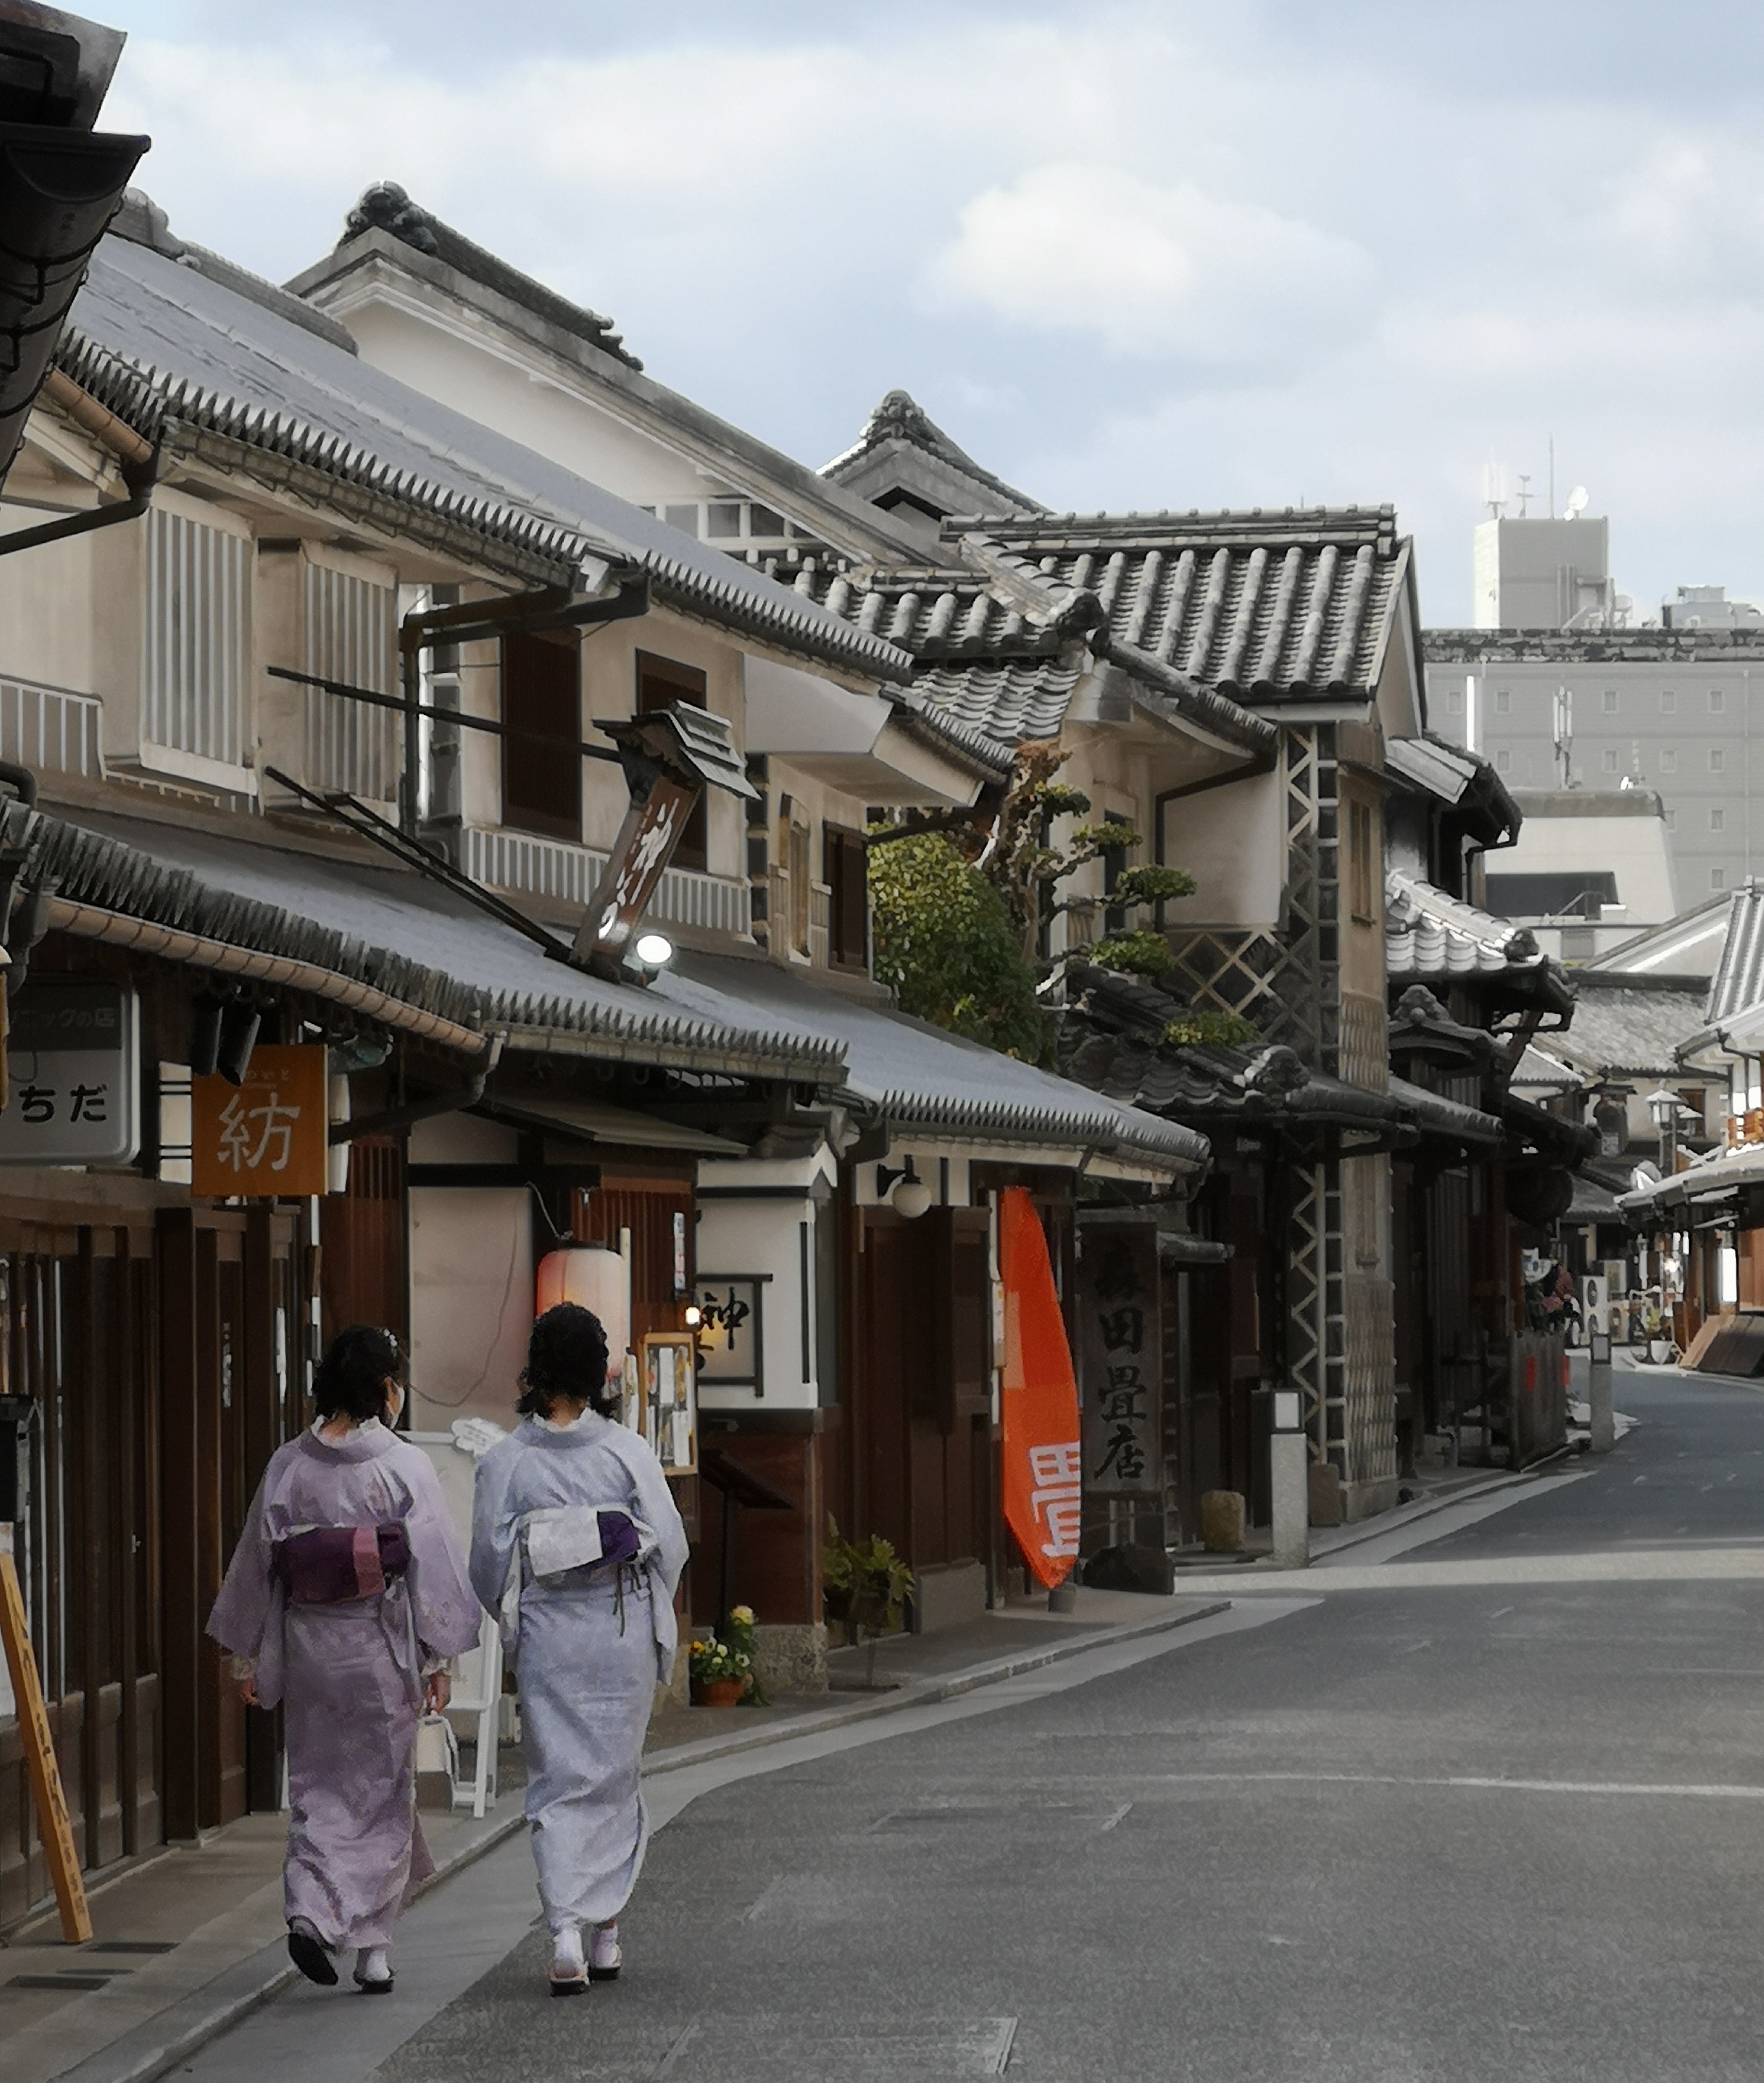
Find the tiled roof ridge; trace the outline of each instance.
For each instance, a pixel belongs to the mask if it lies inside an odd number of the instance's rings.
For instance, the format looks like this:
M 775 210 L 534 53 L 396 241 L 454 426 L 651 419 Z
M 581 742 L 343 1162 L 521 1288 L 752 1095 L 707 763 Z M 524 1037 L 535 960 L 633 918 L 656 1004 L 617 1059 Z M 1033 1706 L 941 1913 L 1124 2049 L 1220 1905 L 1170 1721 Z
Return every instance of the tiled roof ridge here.
M 794 614 L 787 601 L 775 601 L 743 589 L 746 568 L 730 560 L 729 574 L 713 576 L 657 550 L 610 541 L 587 526 L 549 519 L 489 493 L 467 496 L 415 471 L 391 467 L 362 446 L 314 426 L 294 413 L 239 405 L 217 387 L 195 384 L 91 340 L 70 321 L 57 349 L 56 363 L 70 378 L 146 438 L 154 441 L 181 425 L 213 433 L 255 450 L 280 456 L 443 518 L 493 544 L 504 544 L 573 575 L 586 556 L 606 557 L 618 567 L 646 571 L 666 604 L 831 663 L 861 665 L 885 680 L 905 681 L 912 665 L 909 654 L 846 620 Z
M 635 370 L 641 371 L 643 362 L 626 348 L 611 319 L 573 301 L 482 247 L 411 199 L 404 188 L 396 182 L 379 181 L 366 188 L 349 213 L 338 248 L 376 229 L 505 295 L 588 342 Z
M 872 410 L 856 443 L 822 467 L 821 475 L 831 476 L 882 446 L 888 441 L 899 440 L 919 449 L 979 484 L 999 492 L 1016 507 L 1037 513 L 1046 511 L 1041 505 L 978 463 L 938 425 L 904 388 L 890 388 Z
M 1085 626 L 1102 611 L 1094 597 L 1064 586 L 1031 589 L 1015 577 L 1005 579 L 974 567 L 852 561 L 835 553 L 806 555 L 793 565 L 770 557 L 760 568 L 766 575 L 856 626 L 924 659 L 967 656 L 1004 657 L 1057 649 L 1070 628 Z M 1005 628 L 996 629 L 990 608 L 1005 610 Z M 924 627 L 918 627 L 928 600 L 931 604 Z
M 1033 560 L 1017 551 L 995 536 L 978 530 L 959 537 L 958 546 L 965 562 L 1004 589 L 1026 614 L 1044 620 L 1049 627 L 1063 630 L 1092 627 L 1104 619 L 1104 609 L 1098 594 L 1093 589 L 1076 587 L 1044 570 Z
M 1247 709 L 1214 687 L 1194 680 L 1140 647 L 1114 638 L 1106 623 L 1089 635 L 1090 649 L 1136 678 L 1184 718 L 1266 759 L 1271 759 L 1280 735 L 1275 724 Z
M 1339 507 L 1131 511 L 1098 510 L 947 516 L 942 525 L 946 537 L 980 533 L 998 539 L 1060 539 L 1067 547 L 1073 540 L 1112 540 L 1119 537 L 1139 538 L 1144 547 L 1155 547 L 1159 537 L 1204 538 L 1209 541 L 1241 539 L 1252 543 L 1287 542 L 1301 546 L 1368 543 L 1393 558 L 1406 539 L 1398 534 L 1394 504 L 1364 507 L 1351 503 Z

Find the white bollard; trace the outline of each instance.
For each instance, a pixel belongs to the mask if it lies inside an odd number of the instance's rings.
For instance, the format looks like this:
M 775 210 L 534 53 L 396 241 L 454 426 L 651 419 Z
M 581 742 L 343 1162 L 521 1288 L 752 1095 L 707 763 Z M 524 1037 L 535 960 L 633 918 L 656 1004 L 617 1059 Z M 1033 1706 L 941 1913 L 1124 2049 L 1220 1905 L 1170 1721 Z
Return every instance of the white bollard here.
M 1589 1451 L 1595 1453 L 1610 1452 L 1615 1444 L 1610 1341 L 1608 1333 L 1595 1329 L 1591 1337 L 1591 1359 L 1588 1369 Z
M 1275 1425 L 1271 1439 L 1271 1493 L 1274 1562 L 1279 1568 L 1305 1568 L 1309 1563 L 1309 1450 L 1307 1436 L 1301 1426 L 1301 1397 L 1297 1391 L 1276 1391 L 1274 1397 Z

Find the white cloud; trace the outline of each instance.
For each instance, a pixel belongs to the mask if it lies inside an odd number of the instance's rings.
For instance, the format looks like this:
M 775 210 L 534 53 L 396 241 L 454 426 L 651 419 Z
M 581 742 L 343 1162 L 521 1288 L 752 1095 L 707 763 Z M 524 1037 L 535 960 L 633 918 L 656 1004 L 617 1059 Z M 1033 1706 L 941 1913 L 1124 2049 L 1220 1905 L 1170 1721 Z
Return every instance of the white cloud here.
M 113 0 L 108 18 L 136 26 L 106 121 L 154 134 L 142 176 L 182 233 L 278 277 L 322 254 L 362 187 L 391 177 L 466 233 L 614 319 L 656 375 L 806 459 L 843 450 L 882 390 L 901 382 L 1000 475 L 1061 505 L 1274 505 L 1319 497 L 1394 501 L 1419 539 L 1423 611 L 1441 620 L 1468 614 L 1468 545 L 1483 461 L 1494 455 L 1542 487 L 1553 432 L 1564 484 L 1584 480 L 1611 515 L 1620 582 L 1644 600 L 1694 574 L 1764 592 L 1764 128 L 1757 13 L 1733 15 L 1719 67 L 1637 62 L 1658 40 L 1643 0 L 1483 0 L 1471 11 L 1367 0 L 1326 11 L 1275 0 L 987 1 L 817 11 L 799 28 L 781 8 L 613 11 L 608 0 L 500 0 L 490 44 L 465 0 L 438 0 L 413 39 L 408 3 L 325 0 L 273 10 L 222 0 Z
M 1008 322 L 1044 329 L 1093 333 L 1114 353 L 1137 357 L 1177 356 L 1203 361 L 1280 365 L 1337 338 L 1360 322 L 1377 276 L 1373 260 L 1358 244 L 1257 203 L 1211 195 L 1190 179 L 1157 184 L 1121 166 L 1065 163 L 1035 166 L 1008 187 L 990 187 L 962 208 L 958 234 L 933 260 L 928 283 L 933 296 L 954 305 L 975 305 Z

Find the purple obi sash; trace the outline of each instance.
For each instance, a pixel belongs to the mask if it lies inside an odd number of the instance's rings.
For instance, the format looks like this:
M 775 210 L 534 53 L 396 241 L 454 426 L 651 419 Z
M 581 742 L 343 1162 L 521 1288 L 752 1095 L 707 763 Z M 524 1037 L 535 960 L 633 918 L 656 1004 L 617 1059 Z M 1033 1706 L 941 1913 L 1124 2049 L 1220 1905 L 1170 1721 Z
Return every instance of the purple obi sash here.
M 376 1527 L 328 1527 L 314 1528 L 276 1541 L 273 1552 L 273 1570 L 286 1586 L 291 1603 L 303 1604 L 336 1604 L 377 1596 L 409 1569 L 410 1554 L 407 1531 L 401 1520 Z
M 602 1561 L 621 1565 L 635 1561 L 639 1555 L 641 1543 L 637 1527 L 628 1513 L 616 1510 L 600 1510 L 597 1515 L 602 1548 Z

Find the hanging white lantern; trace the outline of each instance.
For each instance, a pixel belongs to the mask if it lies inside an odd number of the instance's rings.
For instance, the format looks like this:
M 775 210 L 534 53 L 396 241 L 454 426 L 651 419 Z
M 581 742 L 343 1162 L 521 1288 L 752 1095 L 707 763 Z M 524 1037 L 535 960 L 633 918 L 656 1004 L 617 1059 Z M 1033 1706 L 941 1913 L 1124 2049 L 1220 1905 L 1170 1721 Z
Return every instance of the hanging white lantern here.
M 607 1337 L 609 1377 L 622 1375 L 625 1353 L 630 1343 L 630 1286 L 628 1262 L 619 1253 L 601 1246 L 575 1246 L 553 1250 L 539 1261 L 535 1278 L 535 1316 L 563 1303 L 573 1303 L 590 1310 L 602 1323 Z

